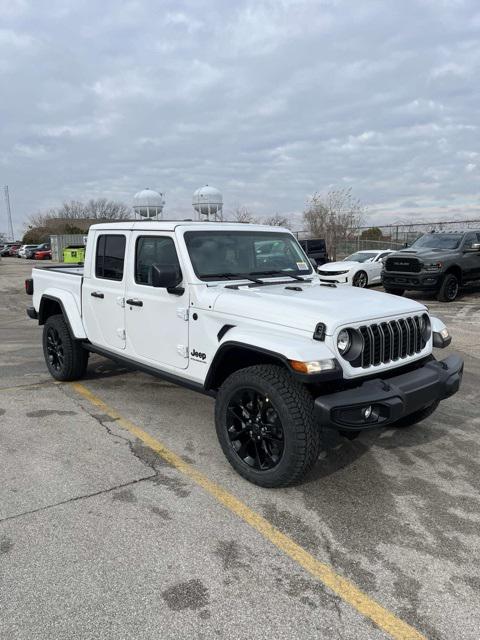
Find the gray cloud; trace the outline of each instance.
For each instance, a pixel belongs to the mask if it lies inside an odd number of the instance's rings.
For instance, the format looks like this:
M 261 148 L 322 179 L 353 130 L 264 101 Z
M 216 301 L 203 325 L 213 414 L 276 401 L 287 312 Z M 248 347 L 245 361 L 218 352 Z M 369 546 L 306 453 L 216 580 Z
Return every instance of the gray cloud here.
M 169 216 L 191 215 L 191 192 L 206 181 L 222 189 L 227 209 L 241 203 L 260 214 L 300 212 L 308 195 L 335 185 L 348 186 L 369 206 L 373 222 L 439 217 L 480 217 L 480 131 L 479 127 L 480 13 L 476 0 L 375 1 L 356 3 L 339 0 L 245 0 L 241 2 L 187 0 L 86 2 L 57 0 L 45 3 L 0 1 L 0 183 L 9 183 L 18 230 L 30 213 L 66 199 L 105 196 L 130 201 L 133 193 L 146 185 L 166 191 Z M 2 209 L 0 229 L 7 227 Z

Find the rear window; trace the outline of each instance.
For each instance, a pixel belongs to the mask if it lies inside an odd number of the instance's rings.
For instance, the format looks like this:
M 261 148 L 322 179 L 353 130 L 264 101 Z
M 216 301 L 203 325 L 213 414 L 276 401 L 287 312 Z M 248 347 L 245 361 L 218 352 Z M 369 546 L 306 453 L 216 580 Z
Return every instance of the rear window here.
M 119 281 L 123 280 L 126 239 L 125 235 L 99 235 L 97 242 L 95 273 L 96 277 L 99 278 Z

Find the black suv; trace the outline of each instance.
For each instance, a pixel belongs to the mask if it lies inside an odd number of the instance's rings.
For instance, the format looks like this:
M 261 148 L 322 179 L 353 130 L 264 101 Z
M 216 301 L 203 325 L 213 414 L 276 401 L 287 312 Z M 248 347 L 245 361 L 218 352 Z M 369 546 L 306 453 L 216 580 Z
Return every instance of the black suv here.
M 480 231 L 463 231 L 461 232 L 431 232 L 420 237 L 409 247 L 395 253 L 390 254 L 384 261 L 384 268 L 382 274 L 382 282 L 387 292 L 403 296 L 404 290 L 435 291 L 439 301 L 449 302 L 455 300 L 460 287 L 467 283 L 480 279 Z
M 308 239 L 306 240 L 300 240 L 299 242 L 302 247 L 309 258 L 314 258 L 318 266 L 320 266 L 328 262 L 328 257 L 325 240 L 323 239 Z

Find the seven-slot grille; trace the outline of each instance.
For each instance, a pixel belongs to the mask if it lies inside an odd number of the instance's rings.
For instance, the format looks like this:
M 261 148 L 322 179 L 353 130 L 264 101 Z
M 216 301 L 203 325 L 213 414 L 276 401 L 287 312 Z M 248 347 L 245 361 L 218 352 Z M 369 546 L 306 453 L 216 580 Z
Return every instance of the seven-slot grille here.
M 360 326 L 359 331 L 363 340 L 363 348 L 359 357 L 350 364 L 354 367 L 361 367 L 366 368 L 372 365 L 384 364 L 419 353 L 424 349 L 426 343 L 422 334 L 420 317 L 414 316 L 366 326 Z
M 385 271 L 404 272 L 410 272 L 417 273 L 421 271 L 422 264 L 417 258 L 405 257 L 391 257 L 386 259 L 385 266 Z

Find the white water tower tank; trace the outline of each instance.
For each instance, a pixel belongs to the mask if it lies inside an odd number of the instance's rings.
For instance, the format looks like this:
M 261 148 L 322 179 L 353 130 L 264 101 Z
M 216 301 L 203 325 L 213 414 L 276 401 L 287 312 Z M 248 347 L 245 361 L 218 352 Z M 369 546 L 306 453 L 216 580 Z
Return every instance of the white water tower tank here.
M 221 214 L 223 207 L 223 198 L 221 192 L 213 186 L 206 185 L 194 191 L 192 202 L 194 208 L 201 220 L 202 216 L 207 220 L 211 220 L 215 221 L 221 218 Z
M 162 214 L 165 203 L 165 199 L 163 194 L 149 188 L 145 188 L 134 195 L 133 200 L 133 208 L 136 215 L 138 214 L 141 218 L 152 219 L 157 219 L 162 217 Z

